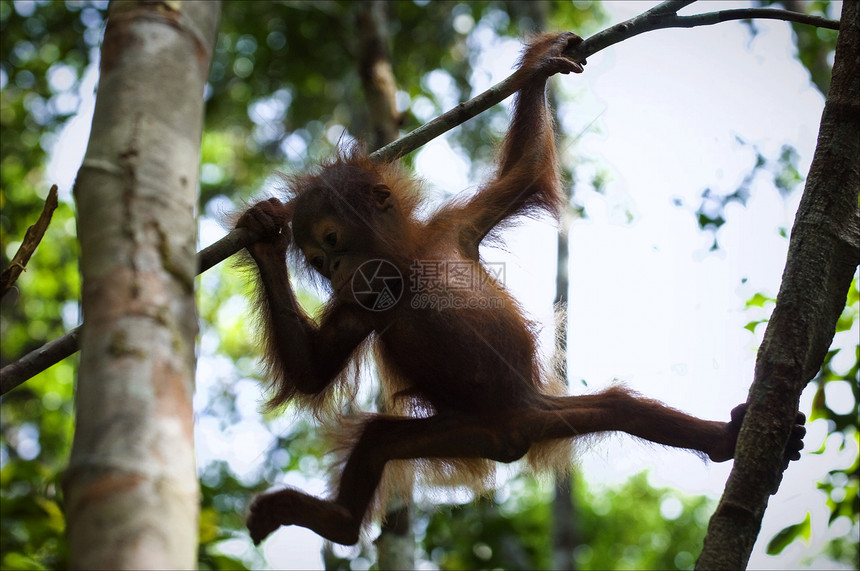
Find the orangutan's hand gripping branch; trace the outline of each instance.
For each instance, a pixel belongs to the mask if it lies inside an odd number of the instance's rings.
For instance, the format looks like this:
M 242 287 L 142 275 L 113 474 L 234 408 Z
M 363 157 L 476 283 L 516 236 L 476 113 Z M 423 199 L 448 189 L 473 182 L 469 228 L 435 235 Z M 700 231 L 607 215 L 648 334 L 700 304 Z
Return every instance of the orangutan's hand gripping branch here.
M 603 431 L 621 431 L 663 445 L 695 450 L 718 462 L 731 460 L 746 404 L 733 409 L 730 422 L 704 421 L 617 388 L 587 396 L 553 396 L 551 383 L 537 357 L 535 332 L 517 304 L 479 260 L 479 245 L 513 217 L 545 211 L 557 216 L 562 202 L 552 123 L 545 99 L 546 79 L 557 73 L 583 72 L 582 64 L 564 55 L 564 50 L 583 41 L 573 33 L 540 36 L 525 49 L 516 77 L 519 81 L 512 121 L 499 154 L 497 173 L 470 198 L 453 200 L 424 221 L 417 218 L 417 183 L 394 165 L 374 165 L 359 149 L 346 150 L 316 172 L 292 178 L 287 203 L 274 199 L 255 204 L 236 223 L 266 238 L 247 248 L 259 271 L 259 306 L 264 318 L 267 368 L 274 387 L 273 407 L 296 399 L 311 405 L 324 405 L 333 387 L 350 382 L 344 372 L 369 337 L 393 400 L 403 405 L 404 415 L 372 415 L 358 427 L 333 500 L 318 499 L 291 488 L 262 494 L 251 504 L 248 526 L 255 544 L 282 525 L 301 525 L 336 543 L 356 543 L 388 461 L 418 459 L 481 466 L 489 461 L 512 462 L 536 450 L 562 444 L 577 436 Z M 289 249 L 331 285 L 332 294 L 318 326 L 304 314 L 290 285 L 285 259 Z M 404 280 L 430 261 L 435 268 L 463 268 L 471 279 L 445 291 L 447 308 L 426 304 L 432 280 Z M 799 458 L 805 419 L 800 413 L 785 452 L 785 462 Z

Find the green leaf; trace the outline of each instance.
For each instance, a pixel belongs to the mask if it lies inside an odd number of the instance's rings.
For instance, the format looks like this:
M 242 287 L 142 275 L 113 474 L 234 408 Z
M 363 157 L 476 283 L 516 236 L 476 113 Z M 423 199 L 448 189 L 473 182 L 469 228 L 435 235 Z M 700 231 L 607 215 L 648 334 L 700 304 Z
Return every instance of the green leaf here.
M 217 540 L 219 534 L 218 521 L 218 515 L 213 508 L 203 508 L 200 513 L 199 522 L 199 543 L 204 544 L 211 543 Z
M 45 523 L 48 527 L 59 533 L 63 533 L 65 529 L 65 519 L 62 511 L 56 502 L 40 496 L 37 496 L 32 499 L 44 510 L 48 517 Z
M 764 307 L 765 303 L 771 302 L 775 301 L 773 299 L 760 293 L 755 293 L 753 297 L 746 301 L 745 308 L 754 307 Z
M 9 553 L 3 557 L 2 564 L 2 568 L 8 570 L 40 570 L 45 568 L 32 558 L 19 553 Z
M 805 519 L 801 522 L 787 527 L 783 529 L 774 536 L 768 544 L 766 551 L 768 555 L 779 555 L 785 548 L 799 537 L 808 541 L 811 534 L 811 521 L 809 512 L 807 512 Z

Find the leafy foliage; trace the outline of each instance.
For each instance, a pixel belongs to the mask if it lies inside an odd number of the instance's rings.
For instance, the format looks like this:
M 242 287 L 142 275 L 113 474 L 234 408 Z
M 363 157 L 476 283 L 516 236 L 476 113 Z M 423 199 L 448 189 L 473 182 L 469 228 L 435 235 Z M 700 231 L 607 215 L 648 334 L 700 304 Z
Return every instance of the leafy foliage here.
M 713 507 L 713 501 L 700 497 L 689 497 L 672 490 L 654 488 L 648 484 L 644 471 L 615 489 L 588 485 L 576 477 L 572 490 L 581 509 L 578 514 L 581 544 L 574 554 L 576 569 L 692 569 Z M 511 496 L 501 503 L 485 499 L 474 503 L 440 508 L 427 516 L 426 531 L 422 546 L 432 561 L 442 569 L 552 569 L 550 540 L 551 536 L 550 489 L 529 477 L 521 476 L 505 485 L 513 490 Z
M 849 289 L 846 305 L 837 323 L 834 343 L 826 355 L 819 373 L 811 382 L 815 389 L 812 412 L 809 421 L 824 420 L 827 424 L 827 435 L 820 449 L 811 453 L 822 454 L 826 451 L 854 451 L 853 463 L 843 468 L 831 470 L 824 479 L 818 483 L 818 489 L 827 495 L 827 506 L 830 512 L 827 524 L 832 528 L 839 519 L 848 533 L 837 533 L 827 546 L 830 557 L 849 566 L 856 562 L 860 553 L 860 544 L 856 537 L 856 530 L 860 528 L 860 453 L 860 431 L 857 411 L 860 400 L 860 344 L 857 340 L 857 332 L 860 328 L 860 293 L 857 276 Z M 807 513 L 803 521 L 785 527 L 768 543 L 767 552 L 772 555 L 780 554 L 788 545 L 798 540 L 809 540 L 811 533 L 811 513 Z M 747 303 L 747 307 L 773 307 L 775 300 L 758 292 Z M 754 332 L 759 326 L 768 323 L 766 318 L 749 322 L 746 328 Z
M 49 186 L 41 177 L 48 154 L 54 150 L 63 123 L 74 114 L 79 103 L 76 91 L 92 50 L 98 43 L 101 14 L 94 6 L 69 7 L 56 3 L 42 5 L 2 2 L 0 6 L 0 88 L 0 126 L 4 132 L 0 142 L 0 229 L 3 235 L 2 266 L 6 267 L 27 227 L 36 221 Z M 68 458 L 73 430 L 73 381 L 77 365 L 76 359 L 70 359 L 42 373 L 2 399 L 0 422 L 0 498 L 2 513 L 0 565 L 5 569 L 67 568 L 60 476 Z M 77 324 L 79 285 L 73 209 L 66 203 L 61 203 L 42 242 L 16 285 L 17 289 L 3 299 L 0 332 L 3 341 L 2 364 L 47 342 Z

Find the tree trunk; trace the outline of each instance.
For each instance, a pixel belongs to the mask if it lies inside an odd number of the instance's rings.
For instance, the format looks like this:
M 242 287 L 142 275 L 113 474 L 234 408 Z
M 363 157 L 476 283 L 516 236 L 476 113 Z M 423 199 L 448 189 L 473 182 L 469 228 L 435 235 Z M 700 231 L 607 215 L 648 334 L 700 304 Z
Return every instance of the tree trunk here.
M 556 475 L 554 486 L 554 497 L 552 505 L 553 553 L 552 562 L 554 570 L 576 570 L 574 555 L 576 547 L 581 543 L 578 522 L 578 516 L 573 493 L 574 480 L 571 473 Z M 565 384 L 569 386 L 567 370 L 567 308 L 569 284 L 569 239 L 570 217 L 565 214 L 562 218 L 558 234 L 557 272 L 555 301 L 556 307 L 555 339 L 556 343 L 554 362 L 556 372 Z
M 81 243 L 82 301 L 85 320 L 81 337 L 82 355 L 76 395 L 76 432 L 64 486 L 72 567 L 82 569 L 159 569 L 196 567 L 199 492 L 194 460 L 192 403 L 197 321 L 194 299 L 196 208 L 204 87 L 212 54 L 220 10 L 219 2 L 125 2 L 111 4 L 102 50 L 99 89 L 89 144 L 74 190 L 78 211 L 78 235 Z
M 554 493 L 551 507 L 552 529 L 552 569 L 563 571 L 571 571 L 577 568 L 574 557 L 575 549 L 581 542 L 579 530 L 577 508 L 574 497 L 574 480 L 571 472 L 556 475 L 554 479 Z M 559 223 L 557 239 L 556 289 L 554 301 L 555 313 L 555 353 L 553 357 L 554 372 L 563 383 L 569 387 L 567 364 L 568 325 L 567 320 L 567 311 L 569 284 L 569 232 L 573 217 L 570 213 L 570 186 L 564 186 L 565 201 Z M 531 22 L 533 29 L 525 29 L 526 33 L 538 34 L 545 31 L 550 7 L 546 1 L 532 2 L 518 2 L 510 6 L 526 16 Z M 558 101 L 553 85 L 549 84 L 546 89 L 554 125 L 556 125 L 556 144 L 561 148 L 561 139 L 563 135 L 558 118 Z
M 795 220 L 780 291 L 757 358 L 755 377 L 748 400 L 749 406 L 738 440 L 735 463 L 723 496 L 711 521 L 697 569 L 745 569 L 759 531 L 768 496 L 776 491 L 782 476 L 782 454 L 790 433 L 802 389 L 817 373 L 833 338 L 836 322 L 844 307 L 847 292 L 860 257 L 860 211 L 857 206 L 860 183 L 860 20 L 860 3 L 845 1 L 836 49 L 833 75 L 823 114 L 817 146 L 804 193 Z
M 396 80 L 393 73 L 388 42 L 386 3 L 378 0 L 363 2 L 356 5 L 357 53 L 359 72 L 370 118 L 369 143 L 373 150 L 380 148 L 398 138 L 401 119 L 396 107 Z M 386 510 L 381 525 L 381 533 L 376 541 L 377 553 L 377 565 L 380 570 L 415 569 L 415 545 L 411 499 L 413 490 L 411 484 L 404 484 L 404 489 L 394 489 L 386 499 Z M 385 413 L 385 404 L 379 398 L 379 410 Z
M 386 3 L 378 0 L 362 2 L 356 7 L 357 45 L 359 73 L 370 117 L 371 135 L 367 141 L 374 151 L 398 139 L 401 116 L 396 107 L 396 82 L 393 72 L 388 45 Z

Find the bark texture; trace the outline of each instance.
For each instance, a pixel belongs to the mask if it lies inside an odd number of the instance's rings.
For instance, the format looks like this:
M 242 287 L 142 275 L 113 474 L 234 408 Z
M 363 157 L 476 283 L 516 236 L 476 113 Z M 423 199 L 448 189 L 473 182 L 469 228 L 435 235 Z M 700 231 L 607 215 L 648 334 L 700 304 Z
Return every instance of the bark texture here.
M 790 433 L 802 390 L 817 373 L 833 338 L 836 322 L 844 307 L 848 290 L 860 257 L 860 212 L 858 208 L 858 190 L 860 186 L 860 9 L 858 2 L 844 2 L 830 90 L 827 97 L 814 158 L 792 231 L 786 265 L 776 305 L 757 357 L 755 376 L 748 400 L 749 408 L 739 436 L 734 465 L 723 496 L 711 521 L 697 569 L 745 569 L 758 534 L 769 496 L 777 491 L 782 475 L 782 454 Z
M 76 394 L 76 429 L 70 463 L 64 484 L 72 567 L 80 569 L 171 569 L 196 567 L 199 491 L 194 460 L 192 403 L 197 321 L 194 298 L 196 211 L 200 143 L 203 114 L 203 89 L 208 72 L 220 10 L 218 2 L 124 2 L 111 4 L 102 50 L 100 79 L 91 137 L 74 189 L 78 212 L 78 234 L 81 244 L 82 299 L 85 321 L 81 335 L 81 363 Z

